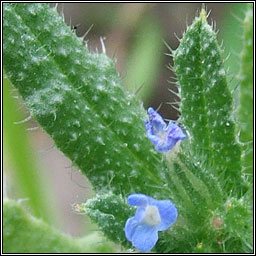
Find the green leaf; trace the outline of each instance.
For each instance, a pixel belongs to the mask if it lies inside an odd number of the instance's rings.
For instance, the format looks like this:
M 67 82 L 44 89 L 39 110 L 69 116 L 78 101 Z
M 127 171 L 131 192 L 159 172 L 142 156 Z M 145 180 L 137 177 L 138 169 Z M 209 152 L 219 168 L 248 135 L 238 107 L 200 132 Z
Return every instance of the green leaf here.
M 240 127 L 240 142 L 244 143 L 243 150 L 243 157 L 242 161 L 245 172 L 251 174 L 253 173 L 253 5 L 248 3 L 248 9 L 246 13 L 243 25 L 244 29 L 243 40 L 243 49 L 241 55 L 241 68 L 239 76 L 240 84 L 240 107 L 238 111 L 238 115 Z
M 240 61 L 238 56 L 242 49 L 242 44 L 241 35 L 243 31 L 240 20 L 243 19 L 244 13 L 247 3 L 239 3 L 231 3 L 226 6 L 225 14 L 221 20 L 221 24 L 219 24 L 220 30 L 218 35 L 219 39 L 223 39 L 223 45 L 225 45 L 223 55 L 223 57 L 225 60 L 224 64 L 226 69 L 230 75 L 228 75 L 228 85 L 232 93 L 237 93 L 238 81 L 236 75 L 239 71 L 239 65 Z M 236 107 L 237 103 L 236 98 L 234 100 L 234 106 Z M 233 38 L 233 40 L 229 39 Z
M 124 229 L 127 218 L 134 216 L 135 209 L 129 206 L 124 199 L 120 196 L 115 195 L 111 193 L 102 195 L 97 195 L 95 198 L 88 200 L 85 204 L 81 204 L 81 207 L 86 214 L 88 214 L 93 221 L 98 224 L 98 225 L 107 237 L 116 242 L 126 247 L 131 247 L 131 245 L 126 238 L 125 235 Z
M 171 166 L 170 171 L 165 180 L 171 188 L 172 196 L 179 212 L 179 216 L 175 224 L 167 231 L 159 234 L 159 240 L 154 250 L 159 253 L 219 253 L 228 252 L 232 253 L 251 252 L 252 248 L 251 242 L 252 238 L 251 225 L 252 210 L 250 210 L 252 201 L 247 195 L 249 191 L 244 195 L 245 191 L 241 173 L 240 154 L 240 145 L 236 142 L 232 102 L 232 96 L 227 86 L 226 77 L 221 57 L 221 51 L 216 39 L 216 35 L 211 26 L 207 24 L 205 11 L 202 10 L 200 16 L 195 19 L 192 25 L 188 27 L 180 42 L 180 46 L 173 52 L 174 58 L 174 69 L 177 75 L 181 101 L 181 116 L 179 120 L 185 128 L 188 136 L 179 149 L 166 156 Z
M 34 159 L 36 159 L 30 145 L 26 130 L 26 124 L 16 124 L 14 123 L 25 119 L 24 115 L 20 112 L 18 102 L 11 97 L 11 90 L 13 89 L 8 79 L 3 79 L 3 101 L 4 105 L 3 112 L 3 136 L 5 163 L 6 165 L 5 170 L 7 174 L 10 174 L 19 193 L 19 197 L 29 198 L 28 202 L 34 215 L 43 219 L 48 222 L 53 222 L 53 213 L 48 207 L 50 198 L 49 196 L 49 192 L 45 191 L 43 185 L 46 180 L 40 172 L 39 167 Z
M 193 152 L 183 152 L 181 148 L 180 152 L 176 152 L 176 158 L 173 157 L 169 159 L 171 165 L 170 172 L 166 179 L 166 181 L 171 188 L 171 197 L 177 207 L 179 214 L 178 218 L 175 224 L 167 231 L 159 234 L 159 241 L 156 246 L 155 251 L 159 253 L 186 253 L 197 252 L 197 244 L 203 242 L 207 244 L 207 248 L 204 248 L 205 252 L 222 252 L 222 248 L 217 243 L 218 234 L 212 225 L 211 220 L 216 209 L 222 209 L 224 202 L 225 195 L 221 186 L 218 180 L 214 174 L 214 169 L 208 166 L 205 160 L 202 156 L 193 154 Z
M 252 253 L 253 249 L 253 207 L 250 205 L 253 200 L 251 190 L 249 195 L 249 193 L 239 200 L 235 198 L 230 198 L 227 204 L 226 212 L 225 217 L 223 221 L 226 228 L 226 232 L 229 232 L 229 240 L 239 240 L 242 242 L 234 244 L 229 242 L 228 240 L 227 245 L 232 244 L 233 247 L 236 246 L 236 247 L 240 244 L 242 248 L 230 248 L 229 250 L 235 252 L 239 252 L 237 251 L 248 253 Z
M 231 94 L 227 86 L 226 74 L 221 57 L 221 51 L 216 38 L 216 34 L 210 25 L 207 23 L 205 11 L 203 9 L 199 17 L 196 18 L 192 25 L 188 27 L 182 39 L 178 48 L 173 52 L 174 58 L 174 69 L 177 75 L 181 93 L 181 107 L 180 105 L 181 116 L 180 120 L 184 125 L 188 133 L 188 138 L 182 145 L 184 152 L 193 152 L 193 155 L 203 155 L 206 160 L 208 165 L 212 167 L 216 175 L 222 179 L 222 183 L 228 194 L 232 190 L 236 190 L 240 191 L 242 182 L 241 175 L 241 151 L 234 134 L 235 128 L 234 122 L 232 116 L 232 99 Z
M 85 173 L 97 191 L 104 189 L 126 194 L 137 191 L 151 195 L 160 193 L 155 192 L 154 186 L 162 187 L 166 168 L 163 164 L 162 156 L 155 151 L 150 141 L 146 138 L 143 120 L 147 117 L 141 103 L 134 96 L 124 92 L 121 86 L 120 79 L 114 68 L 114 62 L 104 54 L 98 54 L 90 53 L 82 43 L 83 39 L 77 37 L 63 21 L 55 9 L 50 8 L 47 4 L 33 3 L 24 3 L 12 4 L 4 3 L 4 64 L 8 75 L 13 84 L 18 90 L 30 110 L 31 114 L 50 135 L 54 140 L 58 148 L 67 156 Z
M 3 252 L 6 253 L 90 253 L 96 252 L 101 253 L 110 253 L 115 251 L 109 243 L 103 241 L 98 235 L 94 234 L 84 238 L 79 239 L 75 239 L 60 233 L 56 230 L 41 220 L 34 217 L 26 212 L 20 204 L 12 200 L 5 200 L 3 206 Z

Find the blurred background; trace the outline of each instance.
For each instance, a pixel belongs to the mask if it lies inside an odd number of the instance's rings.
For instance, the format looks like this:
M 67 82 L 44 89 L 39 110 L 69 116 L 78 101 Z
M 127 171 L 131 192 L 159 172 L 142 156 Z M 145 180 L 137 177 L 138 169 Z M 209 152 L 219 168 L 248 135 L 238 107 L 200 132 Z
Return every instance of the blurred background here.
M 164 54 L 170 52 L 163 42 L 166 42 L 172 49 L 176 49 L 179 43 L 177 38 L 181 38 L 187 24 L 191 24 L 195 15 L 201 8 L 202 3 L 60 3 L 57 8 L 60 14 L 64 14 L 65 21 L 79 37 L 85 35 L 85 41 L 91 51 L 102 52 L 102 41 L 104 41 L 107 55 L 116 60 L 116 67 L 122 79 L 124 88 L 132 92 L 136 92 L 144 103 L 145 108 L 152 106 L 159 109 L 159 113 L 166 119 L 177 119 L 179 114 L 176 109 L 165 103 L 179 101 L 168 89 L 176 90 L 175 85 L 168 82 L 174 82 L 175 75 L 166 67 L 173 64 L 171 57 Z M 31 118 L 22 100 L 17 97 L 17 93 L 6 78 L 4 78 L 3 136 L 4 144 L 4 194 L 10 198 L 18 199 L 35 215 L 44 219 L 62 231 L 74 236 L 82 236 L 98 229 L 85 215 L 75 213 L 73 209 L 74 204 L 83 202 L 94 195 L 93 191 L 85 176 L 81 174 L 63 154 L 54 147 L 54 143 L 48 135 L 38 127 L 37 123 Z M 232 91 L 237 85 L 236 77 L 239 67 L 238 56 L 242 47 L 240 38 L 242 31 L 242 25 L 239 20 L 243 18 L 245 10 L 245 4 L 235 3 L 210 3 L 206 5 L 207 11 L 211 11 L 208 18 L 210 24 L 214 21 L 218 34 L 219 43 L 223 42 L 224 52 L 223 57 L 228 59 L 225 63 L 230 75 L 229 84 Z

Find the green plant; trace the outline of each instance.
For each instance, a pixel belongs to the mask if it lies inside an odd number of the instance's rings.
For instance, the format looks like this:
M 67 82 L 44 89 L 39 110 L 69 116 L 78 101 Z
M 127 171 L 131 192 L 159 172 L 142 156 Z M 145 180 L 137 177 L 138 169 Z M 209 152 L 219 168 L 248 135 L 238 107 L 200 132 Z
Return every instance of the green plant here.
M 160 253 L 223 252 L 252 252 L 252 180 L 242 168 L 252 167 L 252 154 L 248 146 L 252 139 L 252 115 L 242 115 L 248 109 L 246 99 L 250 98 L 252 107 L 252 40 L 252 5 L 248 4 L 249 8 L 245 21 L 244 49 L 242 57 L 241 78 L 240 114 L 236 115 L 233 108 L 233 99 L 227 84 L 227 78 L 215 32 L 208 22 L 204 8 L 184 34 L 179 46 L 172 54 L 174 59 L 174 70 L 177 75 L 181 101 L 179 120 L 187 134 L 187 139 L 181 142 L 168 154 L 157 153 L 146 136 L 144 122 L 148 118 L 140 101 L 132 94 L 123 90 L 120 78 L 114 68 L 114 62 L 104 54 L 92 53 L 83 44 L 83 38 L 78 38 L 64 22 L 55 9 L 41 3 L 4 3 L 4 65 L 9 79 L 18 90 L 31 114 L 54 140 L 57 146 L 89 179 L 97 193 L 97 197 L 79 206 L 79 210 L 88 214 L 99 226 L 108 238 L 128 248 L 133 247 L 125 238 L 123 230 L 126 220 L 134 214 L 134 210 L 125 201 L 126 196 L 133 193 L 143 193 L 160 200 L 169 198 L 177 207 L 179 216 L 175 224 L 168 230 L 160 233 L 158 242 L 153 250 Z M 4 205 L 5 211 L 4 234 L 5 252 L 53 252 L 52 247 L 45 238 L 35 247 L 27 246 L 39 235 L 47 233 L 49 228 L 42 222 L 35 227 L 34 237 L 20 230 L 19 237 L 22 246 L 15 248 L 15 231 L 12 227 L 13 223 L 24 220 L 27 225 L 34 225 L 16 203 L 8 202 Z M 80 252 L 87 249 L 66 243 L 64 238 L 56 231 L 49 231 L 55 238 L 58 245 L 58 252 Z M 237 123 L 243 127 L 239 137 L 236 128 Z M 104 251 L 110 250 L 107 246 Z

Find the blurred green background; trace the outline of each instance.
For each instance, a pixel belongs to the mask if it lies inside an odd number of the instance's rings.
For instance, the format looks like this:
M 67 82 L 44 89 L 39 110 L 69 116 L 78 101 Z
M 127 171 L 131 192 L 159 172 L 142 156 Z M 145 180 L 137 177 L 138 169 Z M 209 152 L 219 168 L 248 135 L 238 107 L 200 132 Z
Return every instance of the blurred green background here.
M 70 25 L 79 37 L 88 32 L 85 41 L 91 51 L 102 52 L 101 37 L 104 41 L 107 55 L 116 60 L 116 67 L 123 81 L 123 85 L 126 89 L 136 93 L 143 100 L 145 108 L 152 106 L 157 109 L 160 105 L 159 112 L 167 119 L 177 119 L 179 113 L 166 103 L 179 100 L 167 90 L 171 88 L 175 91 L 175 85 L 168 83 L 167 80 L 173 81 L 175 76 L 166 66 L 173 61 L 170 57 L 164 54 L 169 52 L 163 41 L 168 43 L 172 49 L 176 49 L 179 43 L 176 37 L 181 38 L 187 24 L 191 24 L 196 12 L 201 8 L 202 3 L 90 3 L 63 3 L 58 5 L 58 11 L 64 14 L 66 23 Z M 93 192 L 87 180 L 71 163 L 65 156 L 54 147 L 54 143 L 48 135 L 40 129 L 35 121 L 29 118 L 29 113 L 14 89 L 5 77 L 3 88 L 4 94 L 3 116 L 4 122 L 4 145 L 4 192 L 5 196 L 23 201 L 24 206 L 35 215 L 51 223 L 62 231 L 74 236 L 82 236 L 97 229 L 86 216 L 75 213 L 72 209 L 73 204 L 80 203 L 93 196 Z M 236 77 L 240 65 L 238 56 L 241 50 L 242 23 L 238 20 L 243 18 L 246 4 L 234 3 L 209 3 L 206 10 L 211 11 L 208 19 L 209 23 L 216 21 L 216 29 L 219 30 L 218 39 L 225 49 L 223 57 L 229 57 L 225 64 L 230 74 L 230 87 L 232 91 L 238 84 Z M 25 122 L 18 121 L 29 119 Z

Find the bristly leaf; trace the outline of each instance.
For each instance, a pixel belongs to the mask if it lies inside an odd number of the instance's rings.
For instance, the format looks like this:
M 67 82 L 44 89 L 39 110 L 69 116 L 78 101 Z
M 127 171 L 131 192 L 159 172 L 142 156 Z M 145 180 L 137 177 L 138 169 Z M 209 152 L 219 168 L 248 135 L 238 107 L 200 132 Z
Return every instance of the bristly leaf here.
M 7 176 L 11 175 L 13 186 L 18 191 L 22 198 L 29 198 L 28 203 L 31 207 L 31 211 L 36 217 L 41 218 L 49 223 L 53 223 L 56 219 L 53 222 L 53 213 L 48 206 L 53 202 L 53 198 L 50 199 L 49 189 L 46 194 L 44 182 L 47 182 L 40 171 L 32 148 L 29 142 L 29 137 L 27 136 L 26 125 L 22 124 L 16 125 L 15 121 L 24 119 L 24 115 L 22 115 L 22 111 L 18 111 L 19 103 L 17 100 L 13 99 L 11 93 L 13 89 L 8 79 L 3 79 L 3 102 L 4 106 L 3 111 L 3 138 L 4 136 L 3 144 L 6 166 L 11 164 L 11 168 L 4 168 Z
M 243 152 L 243 159 L 242 163 L 246 173 L 253 174 L 253 4 L 248 4 L 248 10 L 247 10 L 243 25 L 244 26 L 243 43 L 244 43 L 243 50 L 241 54 L 241 64 L 242 62 L 239 78 L 241 82 L 240 89 L 240 107 L 238 112 L 239 116 L 240 130 L 240 142 L 244 143 Z
M 20 204 L 12 200 L 5 200 L 3 204 L 3 252 L 6 253 L 87 253 L 91 253 L 95 252 L 101 253 L 114 252 L 114 250 L 109 243 L 103 241 L 103 239 L 94 234 L 80 239 L 72 238 L 67 235 L 62 234 L 55 229 L 44 222 L 40 219 L 38 219 L 26 212 Z
M 180 120 L 186 129 L 189 139 L 182 143 L 180 151 L 176 154 L 177 158 L 173 157 L 169 159 L 172 164 L 172 168 L 167 176 L 168 184 L 172 184 L 173 197 L 177 203 L 176 205 L 179 210 L 179 218 L 176 225 L 169 232 L 161 234 L 155 250 L 162 253 L 221 252 L 251 252 L 252 248 L 251 242 L 252 234 L 250 227 L 251 221 L 250 198 L 250 191 L 243 195 L 246 190 L 242 177 L 240 160 L 241 154 L 240 145 L 236 142 L 234 122 L 232 115 L 233 111 L 231 94 L 227 88 L 226 75 L 220 55 L 221 51 L 216 39 L 216 34 L 206 19 L 206 14 L 203 9 L 200 14 L 188 28 L 180 42 L 180 46 L 173 52 L 174 58 L 174 68 L 177 75 L 181 93 L 181 115 Z M 243 237 L 238 230 L 242 229 Z M 235 221 L 235 217 L 240 220 Z
M 134 215 L 134 209 L 128 205 L 124 199 L 120 196 L 115 195 L 111 193 L 102 195 L 98 195 L 94 198 L 89 200 L 85 203 L 80 206 L 87 215 L 98 225 L 103 233 L 110 239 L 117 243 L 129 248 L 131 246 L 127 239 L 126 240 L 124 229 L 126 220 L 130 217 Z
M 114 62 L 104 54 L 94 54 L 89 52 L 82 42 L 63 21 L 55 9 L 50 8 L 47 4 L 35 3 L 23 3 L 13 4 L 5 3 L 3 12 L 4 16 L 4 64 L 10 80 L 22 96 L 32 115 L 51 136 L 60 150 L 74 162 L 89 179 L 97 191 L 104 189 L 120 193 L 127 194 L 138 191 L 151 195 L 159 194 L 152 186 L 163 186 L 165 168 L 162 162 L 162 156 L 154 151 L 153 147 L 146 137 L 143 120 L 147 117 L 141 103 L 137 101 L 135 97 L 123 91 L 119 77 L 114 68 Z
M 36 3 L 4 3 L 4 62 L 9 78 L 20 93 L 30 110 L 31 114 L 52 137 L 60 149 L 86 174 L 98 193 L 96 197 L 78 206 L 94 220 L 109 238 L 125 246 L 131 246 L 125 238 L 124 229 L 126 220 L 134 214 L 134 210 L 129 207 L 124 199 L 128 193 L 143 193 L 158 199 L 172 199 L 178 211 L 178 218 L 176 223 L 166 231 L 159 233 L 159 239 L 154 250 L 158 252 L 184 253 L 199 252 L 245 252 L 251 250 L 251 235 L 250 204 L 244 202 L 251 200 L 249 191 L 242 196 L 244 183 L 241 174 L 241 151 L 235 137 L 231 92 L 227 88 L 226 74 L 214 30 L 208 25 L 204 9 L 187 30 L 177 50 L 173 51 L 174 67 L 181 90 L 181 115 L 180 120 L 187 135 L 187 139 L 166 157 L 172 164 L 170 170 L 166 171 L 167 164 L 162 155 L 156 152 L 145 134 L 144 121 L 147 117 L 141 103 L 132 95 L 123 91 L 121 87 L 120 79 L 115 70 L 113 61 L 104 54 L 90 53 L 57 13 L 46 4 Z
M 187 130 L 189 135 L 188 140 L 182 144 L 184 150 L 188 152 L 194 152 L 194 155 L 203 155 L 207 160 L 209 166 L 214 167 L 215 175 L 222 177 L 222 183 L 225 187 L 227 194 L 234 190 L 240 190 L 242 181 L 241 178 L 241 150 L 235 138 L 234 132 L 235 128 L 232 116 L 232 99 L 231 94 L 227 86 L 226 75 L 221 57 L 221 51 L 216 38 L 216 34 L 212 27 L 207 23 L 205 10 L 202 10 L 200 15 L 187 30 L 180 42 L 180 46 L 173 52 L 174 56 L 174 68 L 178 78 L 178 83 L 181 88 L 181 119 Z

